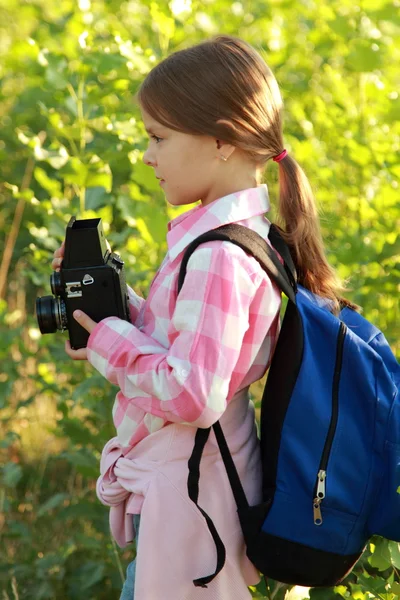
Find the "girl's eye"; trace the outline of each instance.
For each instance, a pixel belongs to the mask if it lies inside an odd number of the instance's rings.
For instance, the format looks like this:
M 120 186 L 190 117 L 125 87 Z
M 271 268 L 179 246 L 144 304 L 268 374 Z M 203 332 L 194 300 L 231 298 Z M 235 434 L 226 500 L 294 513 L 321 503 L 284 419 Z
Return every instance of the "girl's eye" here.
M 155 140 L 156 144 L 158 144 L 161 140 L 162 142 L 162 138 L 159 137 L 155 135 L 151 135 L 151 138 Z

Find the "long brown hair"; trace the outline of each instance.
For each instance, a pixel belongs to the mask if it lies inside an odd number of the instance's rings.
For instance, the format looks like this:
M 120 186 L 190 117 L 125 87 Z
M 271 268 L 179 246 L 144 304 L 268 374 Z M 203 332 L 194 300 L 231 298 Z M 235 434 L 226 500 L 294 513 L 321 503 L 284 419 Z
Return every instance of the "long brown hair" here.
M 220 139 L 245 151 L 258 167 L 264 167 L 268 160 L 282 152 L 284 147 L 282 129 L 282 99 L 276 79 L 265 62 L 253 47 L 235 36 L 219 35 L 211 39 L 172 54 L 152 69 L 143 82 L 136 96 L 140 105 L 158 122 L 169 128 L 186 133 L 211 136 Z M 316 294 L 331 299 L 337 308 L 341 286 L 332 267 L 328 263 L 323 246 L 318 215 L 312 191 L 305 173 L 292 156 L 288 154 L 279 164 L 279 220 L 297 269 L 299 283 Z

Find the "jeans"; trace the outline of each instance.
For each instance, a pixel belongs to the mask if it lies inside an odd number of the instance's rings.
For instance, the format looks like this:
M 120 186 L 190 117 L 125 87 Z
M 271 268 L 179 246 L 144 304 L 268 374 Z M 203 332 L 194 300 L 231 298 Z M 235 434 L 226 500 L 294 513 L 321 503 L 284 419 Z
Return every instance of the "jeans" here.
M 136 560 L 134 560 L 127 566 L 126 578 L 125 582 L 123 586 L 119 600 L 133 600 L 134 598 L 135 575 L 136 569 Z M 136 550 L 137 548 L 138 535 L 140 520 L 140 515 L 133 515 L 133 520 L 134 526 L 136 533 Z

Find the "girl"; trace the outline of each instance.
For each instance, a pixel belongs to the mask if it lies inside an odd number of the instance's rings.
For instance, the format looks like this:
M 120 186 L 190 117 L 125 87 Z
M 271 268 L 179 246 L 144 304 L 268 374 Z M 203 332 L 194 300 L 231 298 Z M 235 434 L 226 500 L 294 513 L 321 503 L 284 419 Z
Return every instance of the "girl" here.
M 248 586 L 259 582 L 259 575 L 246 557 L 236 506 L 213 432 L 202 457 L 199 504 L 212 518 L 227 550 L 225 567 L 206 589 L 193 586 L 193 580 L 215 571 L 215 547 L 206 523 L 187 495 L 188 458 L 192 452 L 196 428 L 208 428 L 219 419 L 250 504 L 260 502 L 260 461 L 253 406 L 248 395 L 249 385 L 263 376 L 269 364 L 279 329 L 280 294 L 256 260 L 231 243 L 214 241 L 201 245 L 190 258 L 183 287 L 177 296 L 177 276 L 183 254 L 189 243 L 200 234 L 224 224 L 237 223 L 255 230 L 267 240 L 270 223 L 264 216 L 270 208 L 267 187 L 261 181 L 264 167 L 271 158 L 279 164 L 280 195 L 279 208 L 282 224 L 298 270 L 300 282 L 314 292 L 337 301 L 338 285 L 323 252 L 317 214 L 308 182 L 297 162 L 284 149 L 281 120 L 282 103 L 276 79 L 257 52 L 243 40 L 221 35 L 167 57 L 150 72 L 138 91 L 138 101 L 150 141 L 143 160 L 153 170 L 171 206 L 202 203 L 168 223 L 168 252 L 153 281 L 146 301 L 129 289 L 132 324 L 111 316 L 97 324 L 86 315 L 73 313 L 80 324 L 90 332 L 87 348 L 73 351 L 67 342 L 66 350 L 71 359 L 87 359 L 104 376 L 119 387 L 112 413 L 118 435 L 104 447 L 97 489 L 100 500 L 109 507 L 112 534 L 121 547 L 137 537 L 137 560 L 129 566 L 121 598 L 125 600 L 243 600 L 250 597 Z M 55 252 L 54 268 L 59 268 L 64 248 Z

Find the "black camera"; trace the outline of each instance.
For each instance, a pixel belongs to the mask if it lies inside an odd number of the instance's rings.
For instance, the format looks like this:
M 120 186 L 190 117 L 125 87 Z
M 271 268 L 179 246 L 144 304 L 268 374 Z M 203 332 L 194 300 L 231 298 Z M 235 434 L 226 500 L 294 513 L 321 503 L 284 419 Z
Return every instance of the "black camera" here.
M 51 289 L 54 295 L 37 298 L 36 303 L 37 320 L 42 334 L 53 333 L 57 330 L 63 331 L 68 329 L 71 348 L 76 349 L 86 347 L 89 333 L 72 317 L 74 310 L 80 309 L 97 322 L 109 316 L 114 316 L 130 321 L 128 296 L 124 272 L 124 263 L 118 255 L 108 250 L 100 218 L 79 220 L 72 216 L 66 228 L 65 251 L 60 271 L 52 274 L 50 278 Z

